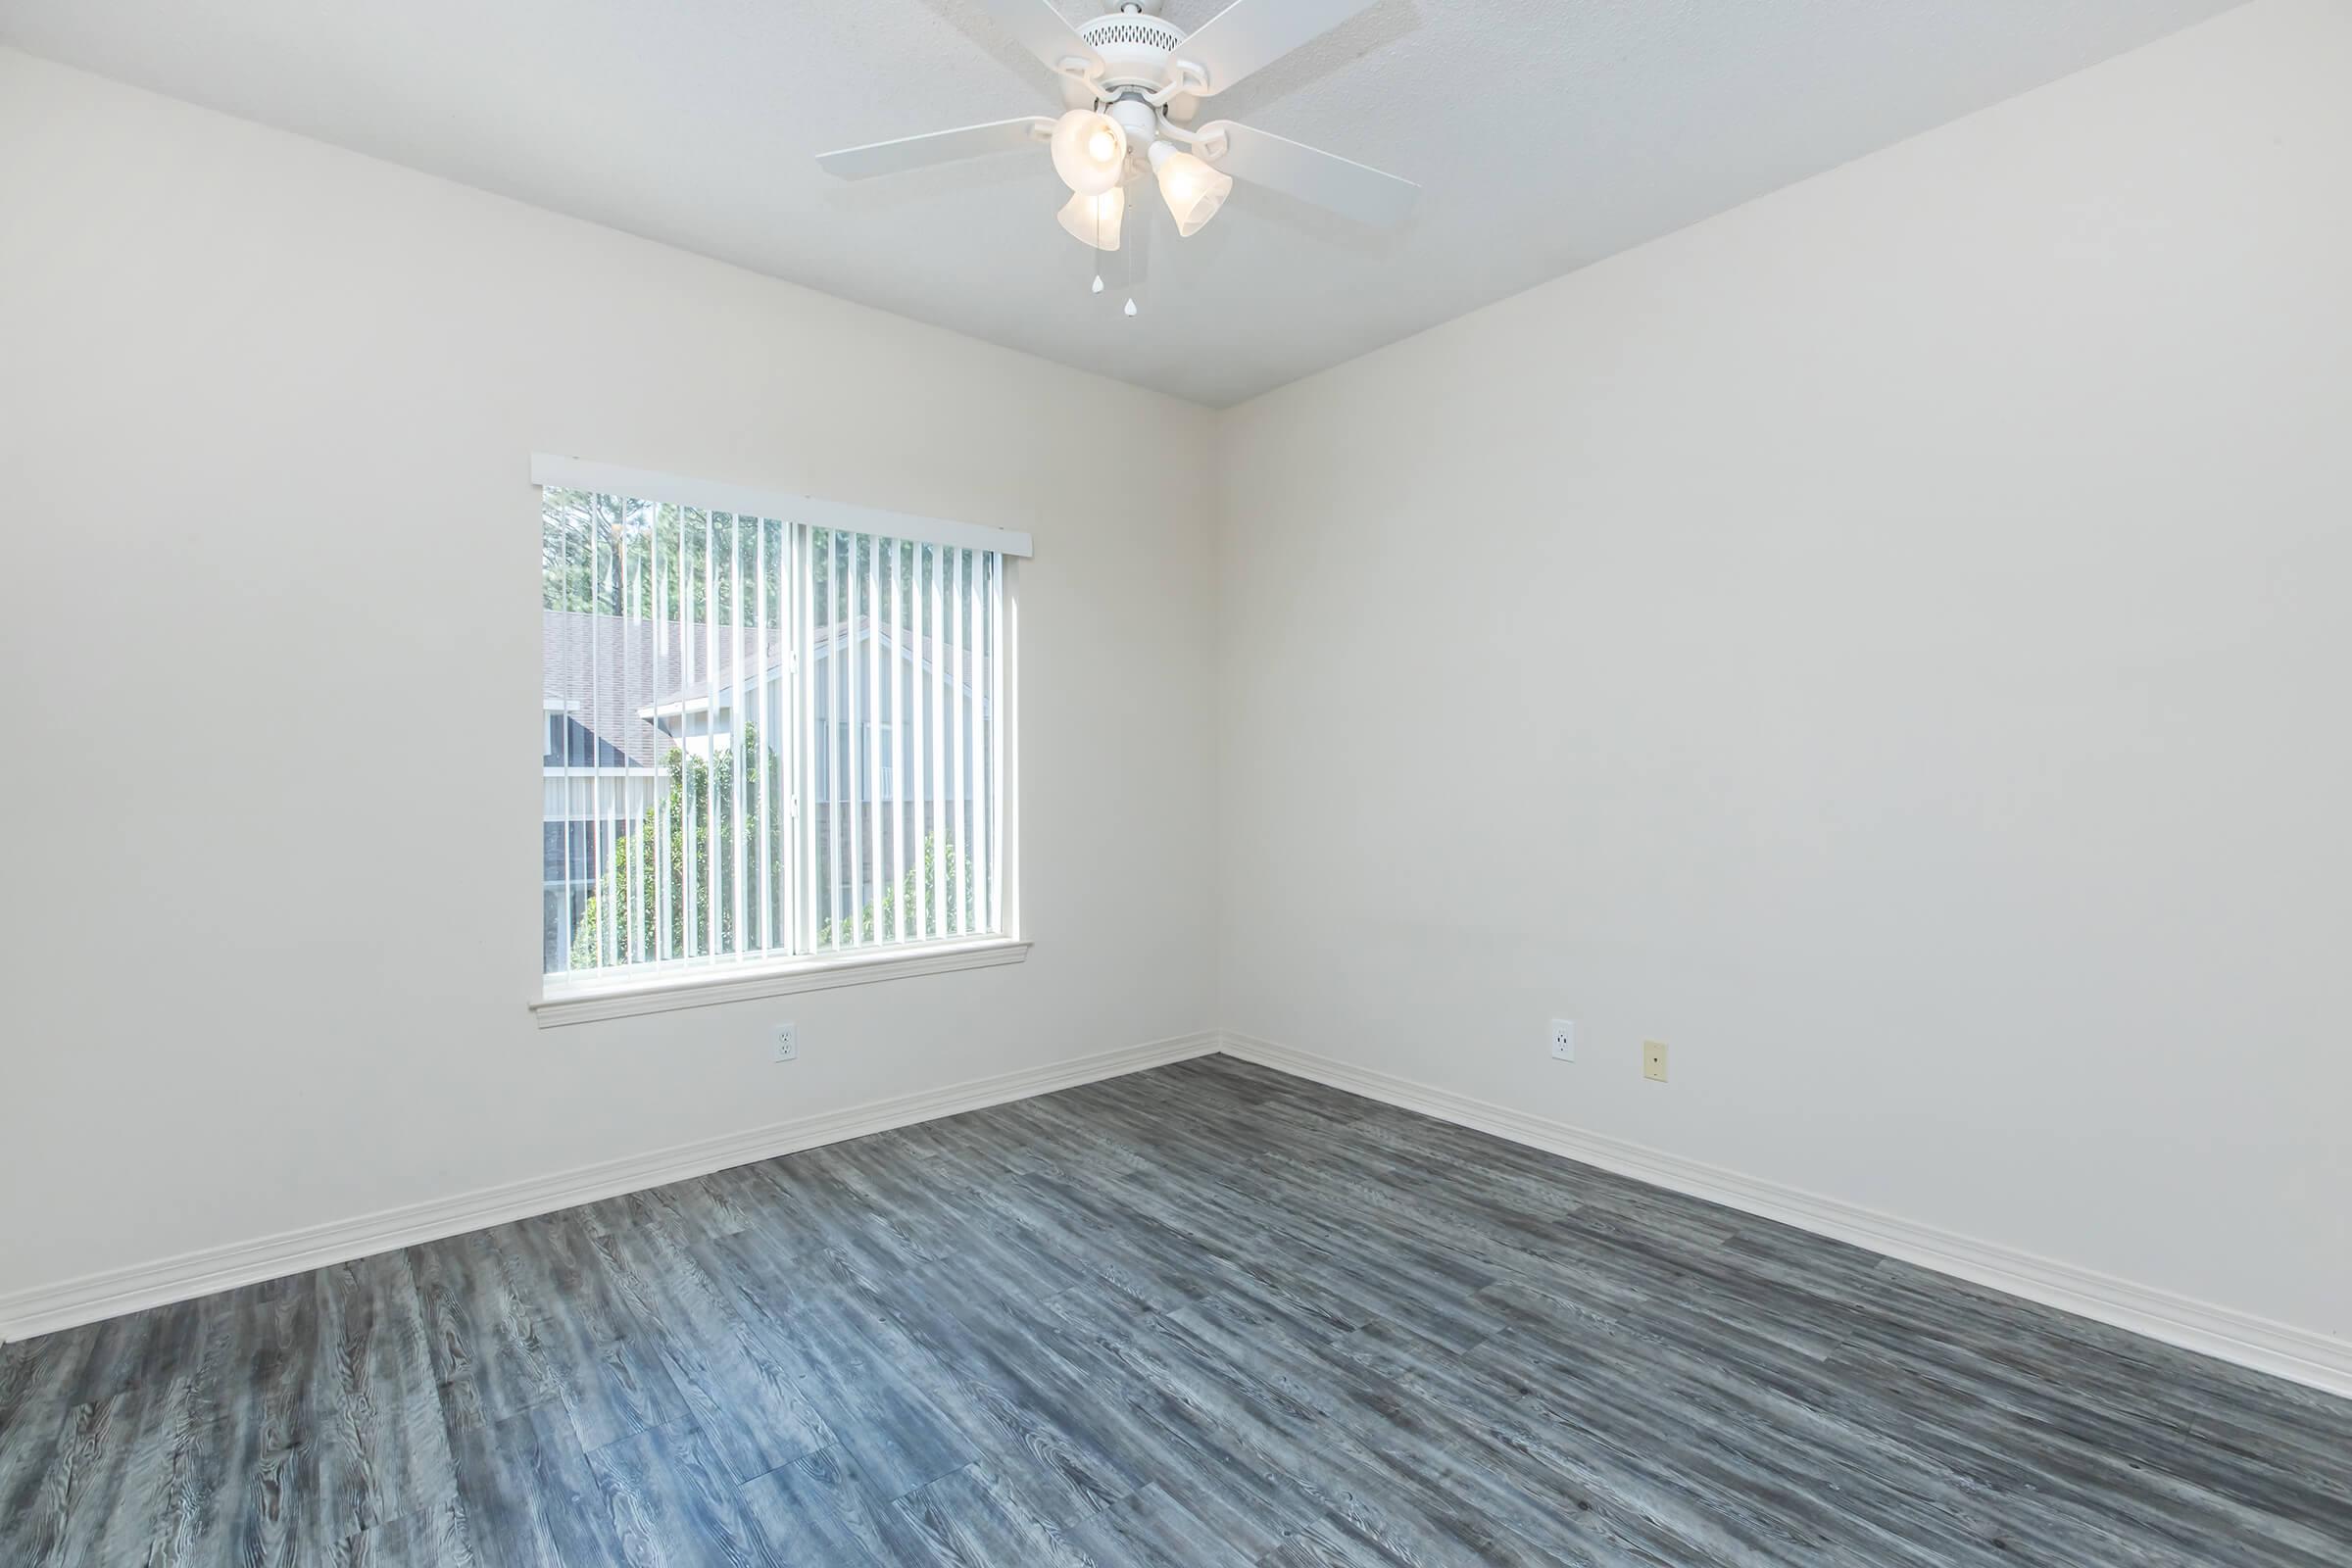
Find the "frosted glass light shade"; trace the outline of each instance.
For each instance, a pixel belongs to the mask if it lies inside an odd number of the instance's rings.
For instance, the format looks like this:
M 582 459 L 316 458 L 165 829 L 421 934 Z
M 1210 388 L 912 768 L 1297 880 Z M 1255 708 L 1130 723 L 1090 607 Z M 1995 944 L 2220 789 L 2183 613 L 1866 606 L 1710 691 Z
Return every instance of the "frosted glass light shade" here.
M 1178 225 L 1180 236 L 1189 237 L 1205 224 L 1221 208 L 1233 186 L 1233 179 L 1191 153 L 1181 152 L 1165 141 L 1153 142 L 1150 156 L 1163 198 Z
M 1073 194 L 1059 211 L 1058 221 L 1065 230 L 1084 243 L 1103 251 L 1119 250 L 1126 198 L 1124 187 L 1114 186 L 1099 195 Z
M 1127 148 L 1126 131 L 1117 122 L 1104 115 L 1088 110 L 1070 110 L 1057 121 L 1050 146 L 1056 172 L 1070 189 L 1082 195 L 1098 195 L 1117 185 L 1124 172 Z

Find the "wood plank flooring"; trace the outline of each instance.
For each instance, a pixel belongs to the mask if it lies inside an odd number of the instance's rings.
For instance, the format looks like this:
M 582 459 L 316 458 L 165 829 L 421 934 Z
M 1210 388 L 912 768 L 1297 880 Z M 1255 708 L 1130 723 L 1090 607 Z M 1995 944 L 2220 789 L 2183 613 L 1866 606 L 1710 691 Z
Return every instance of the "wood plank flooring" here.
M 1753 1564 L 2161 1564 L 2342 1568 L 2352 1563 L 2352 1405 L 1771 1224 L 1224 1057 L 1211 1057 L 815 1151 L 8 1347 L 0 1352 L 0 1564 L 960 1565 Z

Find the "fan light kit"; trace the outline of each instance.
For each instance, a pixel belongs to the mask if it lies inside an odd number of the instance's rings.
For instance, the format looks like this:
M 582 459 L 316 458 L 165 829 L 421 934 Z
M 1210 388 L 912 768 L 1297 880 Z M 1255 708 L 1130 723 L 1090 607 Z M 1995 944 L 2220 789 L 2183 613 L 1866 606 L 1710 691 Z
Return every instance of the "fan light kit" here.
M 1181 236 L 1192 236 L 1216 216 L 1239 178 L 1372 225 L 1389 226 L 1403 220 L 1419 191 L 1411 182 L 1226 120 L 1192 126 L 1201 103 L 1359 12 L 1374 0 L 1236 0 L 1192 35 L 1157 19 L 1161 0 L 1130 0 L 1073 29 L 1048 0 L 978 0 L 1011 34 L 1058 74 L 1065 106 L 1059 117 L 1025 117 L 820 154 L 819 165 L 839 177 L 861 179 L 1047 143 L 1054 169 L 1072 194 L 1057 214 L 1061 228 L 1098 251 L 1118 251 L 1127 212 L 1127 186 L 1151 176 Z
M 1058 119 L 1051 135 L 1052 160 L 1058 175 L 1079 196 L 1097 196 L 1117 187 L 1124 177 L 1127 149 L 1127 136 L 1117 121 L 1094 110 L 1071 110 Z
M 1127 196 L 1123 188 L 1114 186 L 1097 195 L 1073 194 L 1058 214 L 1060 225 L 1074 237 L 1102 251 L 1118 251 Z

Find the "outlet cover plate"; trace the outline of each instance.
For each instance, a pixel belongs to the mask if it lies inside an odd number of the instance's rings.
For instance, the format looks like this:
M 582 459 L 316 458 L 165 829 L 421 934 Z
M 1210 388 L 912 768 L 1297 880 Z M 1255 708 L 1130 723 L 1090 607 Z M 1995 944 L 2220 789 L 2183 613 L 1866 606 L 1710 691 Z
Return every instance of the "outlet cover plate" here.
M 1549 1052 L 1553 1059 L 1572 1062 L 1575 1058 L 1575 1023 L 1571 1020 L 1555 1018 L 1550 1021 L 1548 1037 Z
M 773 1034 L 773 1060 L 780 1062 L 796 1060 L 799 1054 L 797 1025 L 790 1021 L 777 1024 Z
M 1668 1049 L 1665 1043 L 1656 1041 L 1643 1041 L 1643 1074 L 1646 1079 L 1662 1083 L 1668 1081 Z

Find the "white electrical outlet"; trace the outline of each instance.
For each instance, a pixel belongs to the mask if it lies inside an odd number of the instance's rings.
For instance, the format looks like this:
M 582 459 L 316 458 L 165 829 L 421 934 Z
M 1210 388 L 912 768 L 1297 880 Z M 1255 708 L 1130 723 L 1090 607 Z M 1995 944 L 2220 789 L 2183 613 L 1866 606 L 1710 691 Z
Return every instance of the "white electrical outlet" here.
M 773 1038 L 773 1059 L 779 1062 L 795 1060 L 799 1054 L 797 1025 L 791 1022 L 782 1022 L 775 1027 Z
M 1548 1039 L 1550 1054 L 1554 1059 L 1572 1062 L 1575 1058 L 1575 1026 L 1574 1021 L 1554 1018 L 1550 1023 Z

